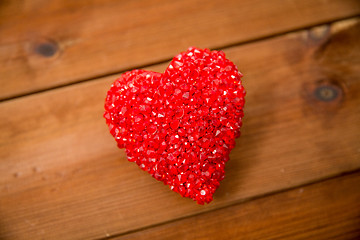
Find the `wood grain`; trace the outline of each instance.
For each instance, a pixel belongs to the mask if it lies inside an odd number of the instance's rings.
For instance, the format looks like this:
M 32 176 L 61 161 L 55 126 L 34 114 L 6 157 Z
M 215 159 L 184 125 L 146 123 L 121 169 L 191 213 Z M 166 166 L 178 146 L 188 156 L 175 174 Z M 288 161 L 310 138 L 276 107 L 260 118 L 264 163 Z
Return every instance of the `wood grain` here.
M 287 1 L 279 0 L 207 1 L 203 0 L 189 1 L 144 0 L 136 1 L 96 0 L 88 1 L 36 0 L 14 1 L 5 0 L 0 2 L 0 74 L 1 80 L 0 99 L 9 98 L 104 75 L 169 59 L 179 52 L 190 46 L 217 48 L 326 22 L 358 15 L 360 11 L 360 3 L 356 0 L 291 0 Z
M 218 210 L 155 227 L 124 236 L 120 236 L 114 239 L 122 240 L 131 239 L 186 239 L 209 240 L 214 239 L 218 240 L 227 239 L 287 239 L 300 240 L 315 239 L 319 240 L 338 239 L 360 239 L 360 192 L 358 188 L 360 181 L 360 173 L 357 173 L 319 183 L 270 196 Z
M 360 168 L 360 125 L 359 97 L 360 83 L 359 19 L 354 19 L 329 26 L 323 26 L 241 46 L 224 49 L 227 55 L 245 75 L 244 84 L 248 92 L 244 123 L 243 134 L 231 154 L 226 176 L 215 196 L 214 202 L 206 206 L 200 206 L 188 199 L 183 198 L 152 178 L 133 164 L 126 161 L 124 151 L 117 148 L 108 131 L 102 116 L 105 93 L 115 76 L 108 77 L 0 103 L 0 216 L 0 237 L 4 239 L 76 239 L 99 238 L 123 233 L 227 206 L 257 196 L 298 186 Z M 164 71 L 166 64 L 148 67 L 153 70 Z M 335 96 L 329 100 L 329 88 Z M 315 95 L 318 89 L 326 91 Z

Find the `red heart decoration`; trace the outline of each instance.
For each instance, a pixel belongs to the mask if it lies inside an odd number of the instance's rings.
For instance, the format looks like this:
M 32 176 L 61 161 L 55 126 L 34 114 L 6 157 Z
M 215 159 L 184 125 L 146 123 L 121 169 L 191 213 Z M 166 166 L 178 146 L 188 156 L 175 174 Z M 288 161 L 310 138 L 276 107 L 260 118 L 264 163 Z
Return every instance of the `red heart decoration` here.
M 229 159 L 229 153 L 235 145 L 235 138 L 240 137 L 240 129 L 242 122 L 245 91 L 241 83 L 242 75 L 234 64 L 226 58 L 224 52 L 190 48 L 185 52 L 181 53 L 173 59 L 164 74 L 141 70 L 135 70 L 125 73 L 113 83 L 106 97 L 104 116 L 112 134 L 117 142 L 119 148 L 126 148 L 128 160 L 136 163 L 156 179 L 170 186 L 172 190 L 195 200 L 200 204 L 208 203 L 212 201 L 214 193 L 224 178 L 224 170 L 225 164 Z

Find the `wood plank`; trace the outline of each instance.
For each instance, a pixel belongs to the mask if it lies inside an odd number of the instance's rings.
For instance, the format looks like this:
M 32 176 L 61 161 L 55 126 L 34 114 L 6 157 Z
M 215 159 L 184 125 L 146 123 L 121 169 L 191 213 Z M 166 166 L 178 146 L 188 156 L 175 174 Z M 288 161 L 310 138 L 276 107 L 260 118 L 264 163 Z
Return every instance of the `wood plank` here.
M 131 231 L 148 226 L 230 205 L 257 196 L 304 184 L 360 168 L 360 126 L 356 123 L 360 122 L 360 96 L 356 93 L 360 92 L 359 19 L 354 19 L 329 26 L 324 26 L 250 44 L 225 49 L 227 56 L 234 61 L 245 75 L 244 84 L 248 92 L 244 123 L 243 134 L 231 154 L 226 176 L 215 196 L 214 202 L 205 206 L 196 205 L 192 200 L 183 198 L 152 178 L 133 164 L 126 161 L 124 151 L 117 149 L 102 117 L 104 96 L 115 76 L 75 85 L 0 103 L 1 120 L 0 125 L 0 236 L 5 239 L 44 238 L 79 239 L 104 237 Z M 166 64 L 149 67 L 157 71 L 164 71 Z M 319 87 L 321 91 L 316 96 L 313 89 Z
M 118 1 L 114 0 L 72 1 L 66 3 L 61 0 L 27 0 L 23 1 L 1 1 L 0 10 L 0 74 L 1 78 L 0 99 L 12 97 L 121 71 L 131 68 L 166 60 L 190 46 L 217 48 L 237 43 L 347 17 L 354 16 L 360 13 L 360 5 L 357 0 L 335 0 L 329 1 L 315 0 L 294 0 L 286 1 L 280 0 L 208 1 L 203 0 L 189 1 L 144 0 L 138 1 Z
M 223 239 L 291 239 L 295 240 L 308 239 L 326 240 L 331 239 L 360 239 L 360 192 L 358 188 L 360 181 L 360 173 L 358 173 L 333 179 L 316 184 L 265 197 L 252 201 L 203 214 L 144 230 L 131 234 L 114 238 L 119 240 L 134 239 L 205 239 L 209 240 L 214 239 L 218 240 Z

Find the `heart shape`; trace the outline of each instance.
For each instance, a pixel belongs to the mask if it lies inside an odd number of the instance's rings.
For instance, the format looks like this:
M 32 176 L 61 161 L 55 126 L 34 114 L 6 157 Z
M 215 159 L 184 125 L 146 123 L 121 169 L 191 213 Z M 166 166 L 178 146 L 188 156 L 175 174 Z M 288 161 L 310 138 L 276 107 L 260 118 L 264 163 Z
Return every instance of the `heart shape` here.
M 175 57 L 163 74 L 144 70 L 135 70 L 125 73 L 113 83 L 106 96 L 104 116 L 109 127 L 111 133 L 117 142 L 119 148 L 125 148 L 129 162 L 135 162 L 144 170 L 151 174 L 154 178 L 167 184 L 172 190 L 195 200 L 200 204 L 208 203 L 212 201 L 214 193 L 224 178 L 225 163 L 229 160 L 229 154 L 235 145 L 235 138 L 240 137 L 240 129 L 242 122 L 245 91 L 241 83 L 242 75 L 234 64 L 226 58 L 224 52 L 198 49 L 193 47 Z

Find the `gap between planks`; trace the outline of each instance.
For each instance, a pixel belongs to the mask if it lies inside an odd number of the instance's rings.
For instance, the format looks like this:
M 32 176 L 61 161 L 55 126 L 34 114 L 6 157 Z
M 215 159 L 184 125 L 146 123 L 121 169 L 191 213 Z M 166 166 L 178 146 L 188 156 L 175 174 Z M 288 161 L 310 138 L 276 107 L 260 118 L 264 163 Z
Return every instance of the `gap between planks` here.
M 15 95 L 1 99 L 0 98 L 0 103 L 24 97 L 42 93 L 53 90 L 76 85 L 92 81 L 100 80 L 103 78 L 108 77 L 114 75 L 119 75 L 125 72 L 130 71 L 134 69 L 139 69 L 150 68 L 153 66 L 163 64 L 170 62 L 173 58 L 168 58 L 153 62 L 150 64 L 140 65 L 129 68 L 121 69 L 117 70 L 119 71 L 110 72 L 103 74 L 93 76 L 93 77 L 76 80 L 74 82 L 63 84 L 58 85 L 53 87 L 45 88 L 27 93 Z M 209 48 L 212 50 L 221 50 L 223 51 L 230 48 L 237 47 L 243 45 L 269 40 L 280 36 L 314 28 L 319 26 L 332 24 L 336 22 L 339 22 L 357 18 L 359 16 L 351 16 L 349 17 L 341 18 L 330 21 L 326 21 L 310 25 L 292 29 L 292 30 L 280 32 L 243 41 L 240 41 L 235 43 Z
M 339 178 L 357 174 L 355 173 L 360 173 L 360 168 L 350 171 L 323 178 L 310 182 L 287 188 L 282 189 L 248 198 L 237 201 L 228 205 L 202 212 L 197 213 L 190 215 L 178 218 L 173 219 L 169 221 L 142 227 L 138 229 L 136 229 L 118 234 L 114 234 L 103 238 L 98 238 L 95 240 L 115 239 L 146 230 L 154 228 L 187 219 L 198 216 L 203 216 L 207 214 L 236 206 L 248 203 L 255 200 L 269 198 L 273 196 L 292 191 L 298 189 L 316 185 L 325 182 Z
M 335 0 L 328 2 L 324 1 L 300 0 L 283 1 L 279 0 L 270 3 L 266 0 L 226 1 L 215 1 L 209 4 L 205 1 L 189 1 L 171 2 L 159 0 L 133 2 L 101 1 L 97 0 L 87 3 L 64 4 L 58 0 L 51 3 L 38 4 L 6 2 L 1 12 L 6 24 L 0 30 L 5 37 L 1 42 L 10 43 L 0 48 L 1 56 L 6 62 L 3 73 L 5 79 L 1 94 L 2 98 L 31 92 L 99 75 L 133 67 L 133 62 L 137 66 L 153 63 L 168 58 L 192 45 L 200 47 L 209 47 L 220 46 L 305 26 L 309 26 L 318 23 L 358 15 L 360 10 L 356 0 Z M 51 45 L 56 54 L 51 58 L 45 57 L 51 55 Z M 50 46 L 50 52 L 37 48 Z M 199 6 L 203 11 L 197 11 Z M 33 21 L 26 21 L 27 17 Z M 170 17 L 173 21 L 167 21 Z M 26 8 L 21 7 L 28 4 Z

